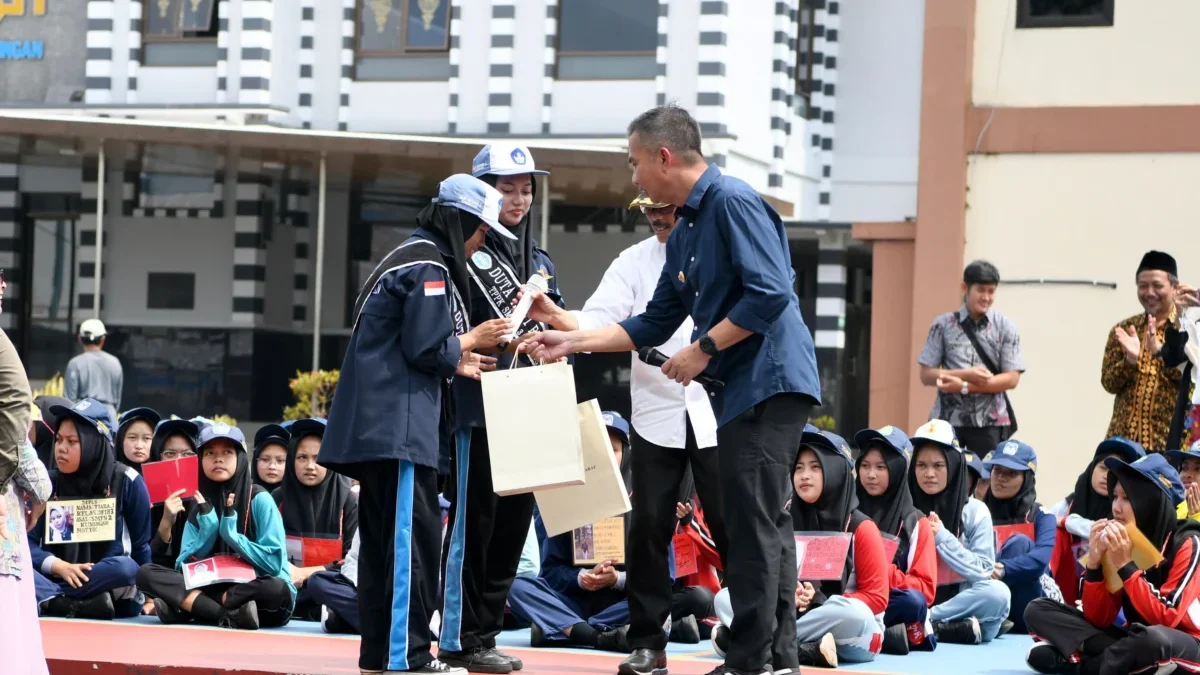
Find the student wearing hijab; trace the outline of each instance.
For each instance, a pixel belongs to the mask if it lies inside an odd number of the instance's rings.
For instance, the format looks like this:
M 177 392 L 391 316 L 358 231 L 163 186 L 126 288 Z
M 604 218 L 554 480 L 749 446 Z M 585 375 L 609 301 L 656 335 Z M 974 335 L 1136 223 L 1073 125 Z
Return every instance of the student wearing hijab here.
M 884 620 L 885 631 L 882 648 L 885 653 L 906 655 L 911 648 L 933 649 L 937 641 L 931 638 L 932 627 L 928 624 L 928 609 L 935 600 L 937 559 L 928 517 L 914 506 L 907 478 L 913 445 L 901 430 L 889 425 L 877 430 L 862 430 L 854 436 L 861 453 L 856 464 L 857 481 L 856 490 L 860 511 L 876 523 L 882 534 L 898 541 L 896 552 L 889 564 L 890 593 Z
M 186 519 L 183 515 L 190 511 L 195 502 L 191 497 L 184 498 L 181 491 L 171 494 L 163 503 L 152 505 L 151 522 L 157 527 L 150 544 L 153 563 L 168 568 L 174 567 L 179 555 Z M 193 421 L 171 417 L 156 424 L 150 451 L 150 461 L 170 461 L 196 454 L 199 443 L 199 429 Z
M 1180 520 L 1189 519 L 1200 521 L 1200 440 L 1196 440 L 1188 451 L 1170 451 L 1166 453 L 1170 461 L 1179 473 L 1185 489 L 1185 499 L 1178 505 L 1177 516 Z
M 858 509 L 852 458 L 847 443 L 832 432 L 818 431 L 810 425 L 803 434 L 793 473 L 793 494 L 789 506 L 796 532 L 850 533 L 852 537 L 841 580 L 812 583 L 805 581 L 797 587 L 793 599 L 797 614 L 795 632 L 801 666 L 836 667 L 839 661 L 856 662 L 872 661 L 880 649 L 883 628 L 881 619 L 888 605 L 889 565 L 877 525 Z M 728 648 L 733 612 L 727 588 L 717 595 L 714 605 L 721 625 L 713 631 L 713 643 L 718 655 L 723 656 Z M 795 556 L 795 549 L 783 552 L 784 557 Z
M 142 464 L 148 461 L 156 461 L 151 458 L 151 448 L 155 428 L 162 417 L 151 408 L 141 407 L 126 411 L 119 416 L 115 442 L 115 446 L 118 450 L 118 460 L 139 473 L 142 472 Z
M 478 377 L 480 369 L 490 369 L 494 359 L 470 353 L 476 348 L 492 350 L 510 330 L 508 320 L 493 320 L 469 329 L 471 310 L 466 259 L 480 248 L 489 229 L 511 238 L 498 221 L 502 195 L 475 177 L 458 174 L 440 183 L 438 197 L 418 215 L 416 233 L 378 264 L 355 301 L 354 324 L 330 414 L 320 460 L 323 466 L 360 482 L 358 599 L 362 633 L 359 668 L 369 672 L 462 673 L 431 656 L 430 617 L 436 608 L 442 528 L 437 493 L 439 453 L 450 444 L 454 409 L 448 381 L 455 376 Z
M 1054 516 L 1043 509 L 1036 499 L 1036 474 L 1037 458 L 1034 449 L 1020 441 L 1008 440 L 984 458 L 984 465 L 991 475 L 991 485 L 984 501 L 991 514 L 999 548 L 992 578 L 1001 580 L 1009 587 L 1011 594 L 1010 619 L 1016 632 L 1025 633 L 1024 609 L 1034 598 L 1047 597 L 1061 599 L 1061 594 L 1049 573 L 1049 562 L 1055 546 L 1056 524 Z
M 963 455 L 968 471 L 969 482 L 968 493 L 977 500 L 982 501 L 990 486 L 990 474 L 983 467 L 983 463 L 979 456 L 968 450 L 964 450 Z
M 189 512 L 182 539 L 179 556 L 173 569 L 150 563 L 137 572 L 138 587 L 155 599 L 155 612 L 163 624 L 177 624 L 194 620 L 198 623 L 247 630 L 285 625 L 290 619 L 295 600 L 295 591 L 288 574 L 284 533 L 278 509 L 268 493 L 253 484 L 244 435 L 238 428 L 222 423 L 214 423 L 201 429 L 199 451 L 201 467 L 195 504 Z M 243 583 L 210 585 L 192 590 L 187 590 L 182 569 L 184 564 L 210 558 L 219 555 L 235 556 L 253 567 L 258 577 Z
M 1103 464 L 1109 469 L 1109 493 L 1113 495 L 1111 519 L 1096 520 L 1090 533 L 1081 611 L 1046 598 L 1032 601 L 1026 610 L 1026 623 L 1038 640 L 1027 654 L 1027 664 L 1037 672 L 1111 675 L 1176 670 L 1194 672 L 1200 660 L 1200 622 L 1195 609 L 1200 599 L 1200 522 L 1176 519 L 1176 508 L 1184 499 L 1184 488 L 1176 471 L 1161 454 L 1151 454 L 1131 463 L 1109 456 Z M 1132 560 L 1133 548 L 1127 528 L 1134 526 L 1163 557 L 1162 562 L 1142 571 Z M 1108 591 L 1101 562 L 1106 559 L 1117 571 L 1123 586 L 1113 594 Z M 1126 627 L 1114 626 L 1114 620 L 1122 610 L 1128 621 Z
M 932 420 L 913 433 L 914 457 L 909 475 L 910 492 L 915 506 L 928 516 L 939 561 L 938 586 L 930 616 L 937 639 L 942 642 L 962 644 L 977 644 L 989 642 L 997 636 L 1009 613 L 1011 595 L 1007 586 L 994 578 L 995 540 L 990 513 L 983 503 L 971 497 L 969 475 L 964 451 L 959 444 L 952 425 L 943 420 Z
M 1085 552 L 1093 522 L 1111 517 L 1111 498 L 1108 491 L 1108 470 L 1103 461 L 1110 457 L 1116 457 L 1131 463 L 1144 456 L 1145 451 L 1140 444 L 1121 437 L 1114 437 L 1100 442 L 1088 466 L 1078 477 L 1074 491 L 1049 510 L 1057 522 L 1055 546 L 1051 559 L 1050 569 L 1066 603 L 1073 606 L 1078 597 L 1079 583 L 1084 570 L 1079 562 Z
M 35 424 L 32 441 L 39 459 L 49 472 L 54 472 L 56 464 L 54 459 L 55 431 L 57 424 L 57 420 L 50 410 L 54 406 L 69 408 L 75 404 L 71 401 L 63 397 L 51 396 L 39 396 L 33 400 L 40 410 L 41 424 Z
M 283 483 L 291 439 L 288 429 L 279 424 L 266 424 L 257 431 L 254 438 L 254 467 L 253 480 L 255 484 L 269 491 L 273 491 Z
M 55 453 L 57 471 L 51 473 L 53 488 L 50 502 L 76 500 L 113 498 L 116 504 L 114 538 L 109 541 L 78 542 L 73 539 L 51 542 L 44 539 L 47 518 L 55 517 L 53 504 L 28 534 L 37 590 L 37 599 L 43 614 L 60 617 L 74 617 L 107 620 L 138 615 L 142 608 L 135 586 L 135 579 L 139 565 L 150 562 L 150 506 L 148 493 L 140 474 L 116 460 L 111 437 L 113 421 L 107 407 L 92 399 L 85 399 L 71 407 L 53 406 L 50 411 L 57 421 Z
M 321 615 L 321 605 L 312 599 L 306 587 L 308 579 L 318 571 L 337 571 L 348 553 L 358 524 L 358 497 L 351 492 L 349 479 L 330 471 L 318 463 L 322 439 L 327 425 L 325 418 L 310 418 L 297 421 L 290 429 L 291 436 L 286 470 L 282 485 L 272 493 L 282 513 L 284 527 L 288 542 L 288 554 L 291 579 L 298 592 L 295 619 L 317 621 Z M 337 550 L 333 559 L 306 566 L 304 560 L 320 554 L 304 550 L 306 546 L 316 544 L 318 539 L 329 543 Z
M 456 414 L 455 450 L 450 457 L 451 479 L 443 494 L 451 504 L 443 550 L 444 565 L 442 622 L 439 637 L 439 659 L 447 664 L 466 668 L 471 672 L 510 672 L 521 661 L 496 649 L 495 638 L 502 629 L 506 599 L 516 574 L 535 504 L 532 493 L 498 496 L 491 489 L 490 457 L 480 383 L 468 378 L 454 379 Z M 537 168 L 527 147 L 499 142 L 484 147 L 473 160 L 472 175 L 495 189 L 504 197 L 498 217 L 500 227 L 492 227 L 480 248 L 465 261 L 471 281 L 469 293 L 471 325 L 480 325 L 489 320 L 511 316 L 519 291 L 534 273 L 546 279 L 550 297 L 562 305 L 555 268 L 548 255 L 536 245 L 531 232 L 531 209 L 537 191 L 536 177 L 550 174 Z M 527 319 L 517 330 L 518 335 L 541 329 L 542 325 Z M 525 358 L 505 353 L 498 355 L 497 368 L 508 368 L 513 358 Z

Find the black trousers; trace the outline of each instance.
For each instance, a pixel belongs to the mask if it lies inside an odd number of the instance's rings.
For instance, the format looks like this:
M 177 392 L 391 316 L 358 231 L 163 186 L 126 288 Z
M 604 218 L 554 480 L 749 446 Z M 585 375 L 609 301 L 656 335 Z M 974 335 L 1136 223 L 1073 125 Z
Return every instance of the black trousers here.
M 1045 598 L 1033 600 L 1026 608 L 1025 620 L 1030 632 L 1056 648 L 1066 657 L 1077 654 L 1080 660 L 1079 675 L 1125 675 L 1154 669 L 1168 663 L 1177 663 L 1185 672 L 1197 672 L 1200 661 L 1200 641 L 1185 632 L 1163 626 L 1144 626 L 1133 623 L 1128 629 L 1116 627 L 1097 628 L 1088 622 L 1081 611 Z
M 690 420 L 687 420 L 685 449 L 667 448 L 650 443 L 633 430 L 631 455 L 632 487 L 632 512 L 627 552 L 627 594 L 630 612 L 629 644 L 633 648 L 665 649 L 667 638 L 662 628 L 672 609 L 673 592 L 668 561 L 668 551 L 677 522 L 676 509 L 681 482 L 690 463 L 697 491 L 717 552 L 725 559 L 726 537 L 721 505 L 717 447 L 698 448 Z
M 358 531 L 360 540 L 358 597 L 361 631 L 359 668 L 365 670 L 414 670 L 432 662 L 430 620 L 437 603 L 441 518 L 437 492 L 437 468 L 413 465 L 407 461 L 378 461 L 361 470 Z
M 535 499 L 532 493 L 498 497 L 493 490 L 490 466 L 490 455 L 486 430 L 479 428 L 457 430 L 451 465 L 451 477 L 446 496 L 450 504 L 446 535 L 443 545 L 443 608 L 438 648 L 450 651 L 469 650 L 478 647 L 495 647 L 495 639 L 503 627 L 504 612 L 509 591 L 515 577 L 534 511 Z
M 767 665 L 777 668 L 799 668 L 795 628 L 796 563 L 792 519 L 786 505 L 792 493 L 792 473 L 804 427 L 813 403 L 809 396 L 788 393 L 772 396 L 718 429 L 720 485 L 728 543 L 725 559 L 725 584 L 729 589 L 733 615 L 730 643 L 724 662 L 732 669 L 757 672 Z
M 958 439 L 961 445 L 971 452 L 982 458 L 988 453 L 996 450 L 1000 443 L 1005 439 L 1004 428 L 995 426 L 983 427 L 963 427 L 959 426 L 954 428 Z
M 252 581 L 239 584 L 219 584 L 203 587 L 201 593 L 215 601 L 227 610 L 237 609 L 251 600 L 255 601 L 260 625 L 264 628 L 279 627 L 287 624 L 291 617 L 293 606 L 292 592 L 281 578 L 270 576 L 261 576 Z M 150 563 L 139 568 L 137 575 L 137 587 L 148 596 L 162 600 L 176 610 L 182 612 L 181 603 L 192 592 L 187 590 L 183 574 L 172 568 Z M 204 618 L 193 615 L 199 621 L 204 622 Z

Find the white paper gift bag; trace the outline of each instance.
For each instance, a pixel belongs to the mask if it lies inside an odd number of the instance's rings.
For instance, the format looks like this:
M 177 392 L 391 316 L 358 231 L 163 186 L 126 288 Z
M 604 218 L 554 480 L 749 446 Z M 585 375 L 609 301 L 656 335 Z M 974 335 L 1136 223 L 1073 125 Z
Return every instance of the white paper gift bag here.
M 481 380 L 494 492 L 502 496 L 584 484 L 584 466 L 572 366 L 564 362 L 546 365 L 516 368 L 483 373 Z
M 598 402 L 594 399 L 577 405 L 585 468 L 585 484 L 540 491 L 535 496 L 548 536 L 554 536 L 628 512 L 631 508 L 628 493 L 614 453 Z

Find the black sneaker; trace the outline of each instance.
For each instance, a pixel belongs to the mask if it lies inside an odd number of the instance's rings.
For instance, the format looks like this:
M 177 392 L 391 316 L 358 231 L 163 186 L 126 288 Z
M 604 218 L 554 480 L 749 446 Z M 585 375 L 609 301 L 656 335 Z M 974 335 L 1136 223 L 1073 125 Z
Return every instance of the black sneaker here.
M 465 675 L 468 671 L 463 668 L 450 666 L 438 659 L 435 659 L 428 664 L 417 669 L 404 672 L 426 675 Z
M 718 625 L 713 630 L 711 634 L 711 640 L 714 650 L 720 658 L 724 658 L 729 648 L 731 634 L 729 628 L 724 625 Z
M 40 604 L 41 616 L 57 617 L 60 618 L 69 618 L 75 615 L 77 603 L 76 601 L 63 595 L 58 595 Z
M 734 669 L 722 664 L 706 675 L 774 675 L 774 671 L 768 667 L 758 670 L 750 671 L 746 671 Z
M 667 656 L 665 651 L 641 648 L 636 650 L 621 662 L 618 669 L 618 675 L 667 675 Z
M 837 668 L 838 662 L 835 639 L 831 633 L 827 633 L 818 642 L 798 643 L 798 653 L 801 666 L 810 666 L 828 668 Z
M 882 652 L 886 654 L 897 655 L 908 655 L 910 648 L 906 626 L 903 624 L 896 624 L 885 629 L 882 641 Z
M 1003 636 L 1011 631 L 1015 627 L 1015 623 L 1010 620 L 1006 619 L 1002 621 L 1002 622 L 998 632 L 997 637 Z
M 549 642 L 545 636 L 544 631 L 538 624 L 534 623 L 530 627 L 530 646 L 534 648 L 540 648 L 548 646 Z
M 695 616 L 689 615 L 677 621 L 672 622 L 669 638 L 670 642 L 689 644 L 698 644 L 701 638 L 698 623 Z
M 518 671 L 523 669 L 523 664 L 522 660 L 496 648 L 492 647 L 491 649 L 498 655 L 508 660 L 512 667 L 512 671 Z
M 461 668 L 472 673 L 486 673 L 505 674 L 513 672 L 513 667 L 509 660 L 498 654 L 495 650 L 480 646 L 468 650 L 452 651 L 438 649 L 438 660 L 447 666 Z
M 219 624 L 222 627 L 244 630 L 258 630 L 260 626 L 256 602 L 252 600 L 235 609 L 226 610 Z
M 115 611 L 111 593 L 103 592 L 94 596 L 78 601 L 75 610 L 75 618 L 111 621 L 115 618 Z
M 320 623 L 324 632 L 332 634 L 354 633 L 352 627 L 339 615 L 327 606 L 322 606 Z
M 630 627 L 627 625 L 614 630 L 604 631 L 597 636 L 597 649 L 604 651 L 609 651 L 628 654 L 632 651 L 627 640 L 627 634 Z
M 939 641 L 953 644 L 976 645 L 981 644 L 981 629 L 977 618 L 973 617 L 963 619 L 933 623 L 934 631 Z
M 167 602 L 160 598 L 155 598 L 153 602 L 155 609 L 155 614 L 163 624 L 177 624 L 186 623 L 189 619 L 188 615 L 181 610 L 177 610 L 169 605 Z
M 1067 675 L 1076 671 L 1075 665 L 1053 645 L 1043 642 L 1037 642 L 1029 650 L 1026 657 L 1027 665 L 1034 671 L 1047 675 Z

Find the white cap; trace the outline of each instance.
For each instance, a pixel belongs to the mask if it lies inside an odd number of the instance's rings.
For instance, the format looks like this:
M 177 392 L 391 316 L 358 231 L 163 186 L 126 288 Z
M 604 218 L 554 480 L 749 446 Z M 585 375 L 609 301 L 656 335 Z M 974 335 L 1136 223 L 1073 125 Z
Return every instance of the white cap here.
M 503 196 L 496 189 L 477 178 L 464 174 L 455 174 L 440 182 L 438 196 L 434 201 L 445 205 L 454 207 L 477 216 L 499 235 L 511 240 L 518 238 L 499 223 L 499 217 Z
M 915 433 L 911 435 L 910 440 L 914 446 L 920 445 L 919 441 L 924 440 L 961 451 L 962 450 L 952 426 L 945 420 L 936 419 L 928 422 L 917 429 Z
M 106 329 L 104 324 L 98 319 L 87 319 L 81 323 L 79 330 L 79 335 L 86 338 L 98 338 L 106 335 Z
M 537 170 L 532 156 L 526 147 L 510 143 L 499 142 L 486 145 L 474 158 L 472 168 L 472 175 L 476 177 L 487 175 L 496 175 L 503 176 L 527 174 L 540 175 L 550 175 L 547 171 Z

